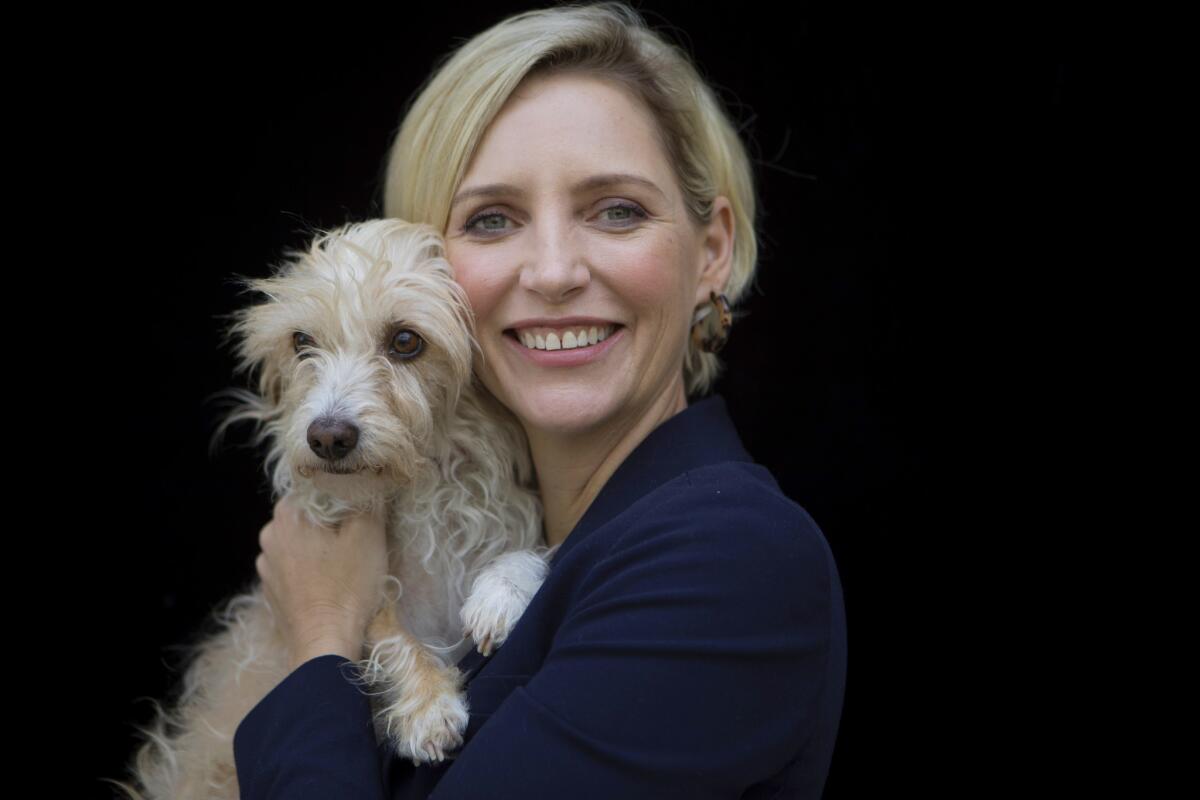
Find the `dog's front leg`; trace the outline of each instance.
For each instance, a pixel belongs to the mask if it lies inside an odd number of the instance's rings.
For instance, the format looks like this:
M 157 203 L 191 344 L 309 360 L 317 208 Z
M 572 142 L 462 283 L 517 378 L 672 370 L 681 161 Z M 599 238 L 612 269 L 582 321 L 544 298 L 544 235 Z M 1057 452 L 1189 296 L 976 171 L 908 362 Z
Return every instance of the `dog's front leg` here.
M 470 592 L 460 612 L 465 637 L 474 639 L 481 654 L 488 656 L 497 647 L 503 644 L 544 581 L 549 569 L 547 556 L 533 550 L 520 550 L 503 554 L 490 563 L 476 576 Z
M 397 617 L 394 602 L 387 601 L 370 624 L 367 634 L 370 656 L 359 664 L 360 671 L 376 687 L 374 694 L 379 697 L 378 709 L 374 715 L 377 738 L 391 742 L 397 753 L 417 765 L 422 761 L 443 761 L 446 753 L 462 745 L 462 734 L 468 724 L 468 712 L 462 689 L 464 675 L 453 665 L 447 666 L 404 627 Z

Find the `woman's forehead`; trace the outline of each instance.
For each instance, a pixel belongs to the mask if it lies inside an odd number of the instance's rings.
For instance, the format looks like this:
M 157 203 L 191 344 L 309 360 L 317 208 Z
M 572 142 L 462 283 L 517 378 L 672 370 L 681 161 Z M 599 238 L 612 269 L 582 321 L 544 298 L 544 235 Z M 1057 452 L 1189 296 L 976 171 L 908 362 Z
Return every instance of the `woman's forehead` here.
M 598 176 L 620 174 L 638 177 L 666 192 L 671 169 L 657 134 L 657 125 L 651 113 L 623 87 L 591 76 L 563 75 L 537 78 L 519 88 L 488 127 L 468 167 L 458 195 L 476 188 L 475 184 L 522 184 L 539 175 L 556 174 L 583 191 L 602 182 Z

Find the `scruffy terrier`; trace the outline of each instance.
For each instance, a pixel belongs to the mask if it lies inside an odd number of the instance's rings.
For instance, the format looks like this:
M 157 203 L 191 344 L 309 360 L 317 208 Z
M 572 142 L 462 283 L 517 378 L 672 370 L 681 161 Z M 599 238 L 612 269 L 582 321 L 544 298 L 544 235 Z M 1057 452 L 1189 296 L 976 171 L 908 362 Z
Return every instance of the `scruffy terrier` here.
M 544 578 L 553 548 L 545 548 L 527 443 L 519 424 L 473 377 L 473 358 L 481 357 L 466 296 L 454 279 L 439 234 L 430 226 L 389 219 L 349 224 L 315 239 L 309 252 L 297 251 L 268 279 L 240 279 L 243 285 L 267 295 L 267 302 L 237 312 L 225 340 L 238 339 L 239 371 L 258 371 L 258 392 L 228 390 L 239 402 L 217 428 L 214 443 L 229 424 L 244 419 L 256 422 L 256 443 L 271 442 L 266 465 L 276 499 L 289 494 L 313 521 L 333 529 L 349 514 L 384 507 L 387 523 L 389 572 L 356 675 L 371 697 L 377 737 L 414 762 L 441 760 L 461 743 L 468 715 L 457 662 L 477 643 L 485 655 L 504 641 Z M 217 632 L 191 646 L 173 710 L 161 709 L 129 767 L 139 787 L 113 781 L 134 798 L 238 798 L 232 739 L 238 724 L 263 697 L 289 674 L 291 659 L 257 577 L 250 590 L 227 601 L 216 613 Z

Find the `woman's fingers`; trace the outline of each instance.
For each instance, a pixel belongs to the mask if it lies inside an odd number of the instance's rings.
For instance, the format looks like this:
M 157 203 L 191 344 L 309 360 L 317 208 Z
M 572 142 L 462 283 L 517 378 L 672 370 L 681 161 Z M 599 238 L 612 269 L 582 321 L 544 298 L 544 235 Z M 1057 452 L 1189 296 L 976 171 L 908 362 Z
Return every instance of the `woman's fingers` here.
M 373 508 L 349 516 L 340 526 L 341 530 L 349 530 L 355 534 L 372 532 L 381 529 L 384 525 L 384 516 L 381 508 Z

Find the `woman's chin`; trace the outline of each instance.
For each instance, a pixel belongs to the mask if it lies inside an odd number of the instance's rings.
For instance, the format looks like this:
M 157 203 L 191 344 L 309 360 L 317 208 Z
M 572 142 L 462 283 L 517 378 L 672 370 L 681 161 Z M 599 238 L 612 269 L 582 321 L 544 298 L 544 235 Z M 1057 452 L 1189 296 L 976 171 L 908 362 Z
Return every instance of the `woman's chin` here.
M 515 410 L 529 431 L 553 435 L 567 435 L 587 433 L 605 422 L 611 415 L 611 402 L 607 395 L 600 396 L 593 390 L 580 387 L 578 391 L 564 390 L 526 395 L 519 398 Z

